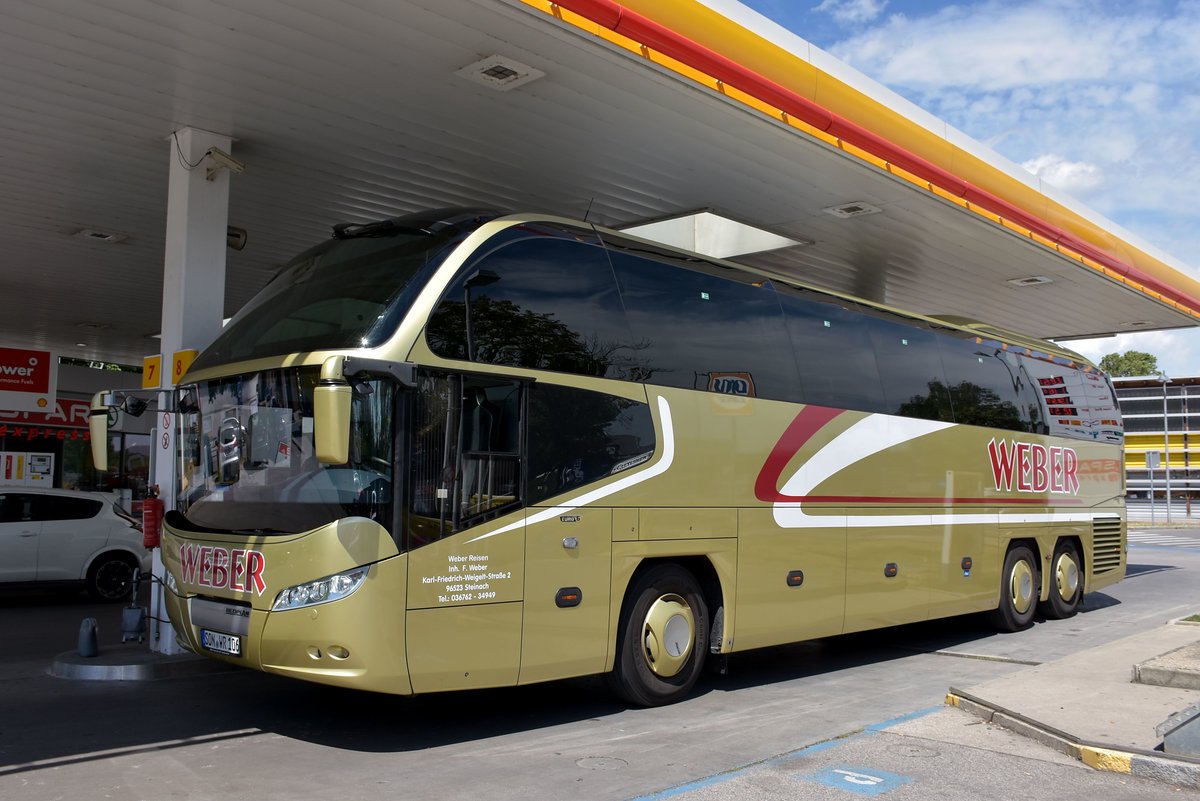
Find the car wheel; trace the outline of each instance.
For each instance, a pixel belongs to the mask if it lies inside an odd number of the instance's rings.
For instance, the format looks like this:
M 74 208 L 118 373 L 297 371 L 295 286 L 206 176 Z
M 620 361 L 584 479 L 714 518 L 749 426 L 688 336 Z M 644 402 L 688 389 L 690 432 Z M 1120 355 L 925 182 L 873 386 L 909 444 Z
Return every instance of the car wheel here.
M 103 602 L 118 602 L 127 598 L 131 595 L 136 564 L 130 555 L 112 552 L 104 554 L 97 558 L 89 568 L 86 579 L 86 587 L 88 592 L 95 600 Z

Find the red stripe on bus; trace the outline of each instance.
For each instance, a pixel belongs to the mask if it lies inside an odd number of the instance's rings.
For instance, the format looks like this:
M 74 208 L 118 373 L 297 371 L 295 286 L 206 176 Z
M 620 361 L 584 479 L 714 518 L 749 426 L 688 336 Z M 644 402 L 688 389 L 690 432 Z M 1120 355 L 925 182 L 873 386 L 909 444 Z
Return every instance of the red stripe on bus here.
M 779 484 L 783 471 L 791 460 L 815 433 L 836 417 L 843 413 L 840 410 L 817 406 L 807 406 L 802 409 L 777 442 L 761 469 L 755 483 L 755 496 L 760 500 L 766 502 L 795 501 L 802 498 L 783 495 L 779 491 Z
M 779 491 L 779 484 L 784 470 L 792 459 L 808 442 L 814 434 L 843 412 L 836 409 L 809 405 L 800 411 L 775 445 L 756 478 L 754 491 L 757 499 L 764 502 L 809 503 L 880 503 L 914 505 L 919 504 L 943 506 L 953 505 L 989 504 L 998 506 L 1011 505 L 1048 505 L 1051 499 L 1055 505 L 1077 505 L 1083 502 L 1077 498 L 1021 497 L 1015 498 L 1003 496 L 989 497 L 915 497 L 836 495 L 788 495 Z
M 1063 498 L 1046 496 L 1031 498 L 1012 498 L 1000 496 L 992 497 L 958 497 L 952 498 L 930 497 L 921 498 L 905 497 L 861 496 L 793 496 L 779 495 L 780 499 L 792 502 L 823 503 L 853 503 L 926 504 L 942 506 L 947 505 L 992 504 L 1000 506 L 1017 504 L 1032 505 L 1077 505 L 1083 502 L 1077 498 Z

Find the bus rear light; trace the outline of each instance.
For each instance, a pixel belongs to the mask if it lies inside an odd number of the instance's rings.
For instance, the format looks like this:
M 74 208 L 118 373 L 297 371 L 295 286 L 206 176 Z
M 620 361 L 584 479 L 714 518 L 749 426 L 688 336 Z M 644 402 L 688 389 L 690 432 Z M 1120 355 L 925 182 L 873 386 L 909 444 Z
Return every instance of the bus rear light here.
M 319 579 L 311 582 L 286 588 L 278 594 L 272 606 L 272 612 L 313 606 L 339 600 L 349 596 L 360 586 L 369 573 L 369 565 Z

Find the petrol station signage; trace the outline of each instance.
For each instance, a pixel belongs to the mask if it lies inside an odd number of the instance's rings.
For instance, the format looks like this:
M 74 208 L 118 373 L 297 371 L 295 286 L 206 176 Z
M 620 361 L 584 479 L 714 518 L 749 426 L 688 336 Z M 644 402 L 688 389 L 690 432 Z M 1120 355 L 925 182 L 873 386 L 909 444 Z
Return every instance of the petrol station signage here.
M 58 360 L 52 352 L 11 348 L 0 348 L 0 409 L 28 412 L 52 412 L 55 408 L 55 398 L 58 374 Z

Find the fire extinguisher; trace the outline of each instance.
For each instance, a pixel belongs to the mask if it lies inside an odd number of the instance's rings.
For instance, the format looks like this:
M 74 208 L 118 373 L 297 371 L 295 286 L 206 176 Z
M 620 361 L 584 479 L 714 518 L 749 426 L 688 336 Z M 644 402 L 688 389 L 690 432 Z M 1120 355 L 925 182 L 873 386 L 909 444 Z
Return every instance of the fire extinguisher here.
M 161 522 L 164 511 L 162 501 L 158 496 L 158 485 L 152 485 L 149 489 L 151 494 L 143 501 L 142 516 L 143 544 L 147 548 L 154 548 L 160 546 Z

